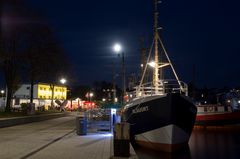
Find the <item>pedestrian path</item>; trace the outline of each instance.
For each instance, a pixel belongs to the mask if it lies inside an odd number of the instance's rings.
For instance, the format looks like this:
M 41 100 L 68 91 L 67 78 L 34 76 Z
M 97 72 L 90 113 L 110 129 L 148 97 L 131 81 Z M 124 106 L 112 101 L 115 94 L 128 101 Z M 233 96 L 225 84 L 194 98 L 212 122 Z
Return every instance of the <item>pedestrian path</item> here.
M 66 113 L 50 113 L 48 114 L 35 115 L 27 116 L 12 117 L 0 118 L 0 128 L 13 126 L 18 125 L 30 123 L 34 122 L 38 122 L 40 121 L 52 119 L 66 116 Z
M 119 157 L 113 157 L 113 138 L 111 133 L 104 132 L 102 133 L 90 133 L 84 136 L 79 136 L 74 132 L 73 132 L 60 140 L 36 153 L 28 157 L 28 158 L 35 159 L 52 158 L 50 159 L 75 159 L 79 158 L 88 159 L 108 159 L 112 158 L 117 159 L 122 159 Z M 131 153 L 133 155 L 129 158 L 136 159 L 137 157 L 133 149 L 131 147 Z
M 41 122 L 15 126 L 11 127 L 3 128 L 1 132 L 4 138 L 3 143 L 5 143 L 4 152 L 0 144 L 1 150 L 1 158 L 12 159 L 16 158 L 25 159 L 80 159 L 78 158 L 87 159 L 125 159 L 127 158 L 114 157 L 113 148 L 113 137 L 111 132 L 99 131 L 92 131 L 89 128 L 87 135 L 82 136 L 76 135 L 75 119 L 76 113 L 70 113 L 67 117 Z M 130 151 L 131 155 L 130 159 L 136 159 L 137 157 L 132 147 Z M 13 121 L 5 118 L 1 120 L 7 123 L 11 123 Z M 11 136 L 16 136 L 10 140 Z M 12 149 L 14 152 L 10 153 Z M 17 118 L 18 120 L 22 118 Z

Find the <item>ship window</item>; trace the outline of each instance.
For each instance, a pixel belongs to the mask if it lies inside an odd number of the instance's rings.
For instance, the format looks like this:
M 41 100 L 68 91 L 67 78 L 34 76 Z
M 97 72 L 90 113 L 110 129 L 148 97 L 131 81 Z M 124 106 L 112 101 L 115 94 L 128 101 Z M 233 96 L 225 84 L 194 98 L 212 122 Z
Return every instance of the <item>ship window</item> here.
M 207 112 L 207 107 L 204 107 L 204 112 Z
M 20 104 L 20 100 L 21 99 L 17 98 L 15 100 L 15 105 L 19 105 Z

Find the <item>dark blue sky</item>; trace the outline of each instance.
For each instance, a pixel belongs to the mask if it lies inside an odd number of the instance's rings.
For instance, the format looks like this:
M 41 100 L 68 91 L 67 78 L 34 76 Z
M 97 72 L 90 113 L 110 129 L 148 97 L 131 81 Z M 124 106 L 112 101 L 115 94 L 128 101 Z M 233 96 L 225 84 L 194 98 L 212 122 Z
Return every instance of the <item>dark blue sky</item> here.
M 89 1 L 69 0 L 68 1 L 62 0 L 28 0 L 29 5 L 42 13 L 46 18 L 64 46 L 71 61 L 74 65 L 75 75 L 79 80 L 79 84 L 89 84 L 94 81 L 105 80 L 112 80 L 112 75 L 113 65 L 119 65 L 119 60 L 112 50 L 112 45 L 116 42 L 121 43 L 124 47 L 124 51 L 126 55 L 127 71 L 128 74 L 138 70 L 140 54 L 140 45 L 139 40 L 141 36 L 151 40 L 152 34 L 152 27 L 153 23 L 152 10 L 153 5 L 151 0 L 123 0 L 119 1 L 107 0 L 101 1 L 93 0 Z M 199 87 L 207 86 L 210 87 L 240 86 L 240 71 L 239 67 L 240 53 L 240 47 L 239 43 L 240 33 L 240 2 L 237 0 L 203 0 L 199 1 L 185 0 L 178 1 L 174 0 L 164 0 L 159 7 L 160 16 L 159 19 L 160 23 L 163 28 L 163 36 L 165 45 L 179 75 L 182 80 L 188 82 L 192 79 L 192 69 L 194 64 L 196 68 L 196 81 Z

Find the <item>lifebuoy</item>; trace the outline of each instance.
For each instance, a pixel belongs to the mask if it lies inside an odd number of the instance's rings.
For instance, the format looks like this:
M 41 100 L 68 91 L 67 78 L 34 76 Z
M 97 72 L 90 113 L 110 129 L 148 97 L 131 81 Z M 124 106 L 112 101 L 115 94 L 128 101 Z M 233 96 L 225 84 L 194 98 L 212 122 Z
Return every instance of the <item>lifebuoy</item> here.
M 213 106 L 209 106 L 208 109 L 208 111 L 211 111 L 209 112 L 213 111 Z

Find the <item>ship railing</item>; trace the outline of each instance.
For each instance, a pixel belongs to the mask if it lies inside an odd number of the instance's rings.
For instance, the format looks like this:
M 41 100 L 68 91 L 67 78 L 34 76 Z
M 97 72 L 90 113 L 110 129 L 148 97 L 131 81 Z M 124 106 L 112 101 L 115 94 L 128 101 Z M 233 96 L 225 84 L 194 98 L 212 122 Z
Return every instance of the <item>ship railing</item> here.
M 142 97 L 160 95 L 164 95 L 170 93 L 178 93 L 183 94 L 187 96 L 188 94 L 188 88 L 187 84 L 181 81 L 174 80 L 170 79 L 171 80 L 160 80 L 158 83 L 158 87 L 155 87 L 152 82 L 142 84 L 141 86 L 135 87 L 134 91 L 128 92 L 128 100 L 134 99 Z

